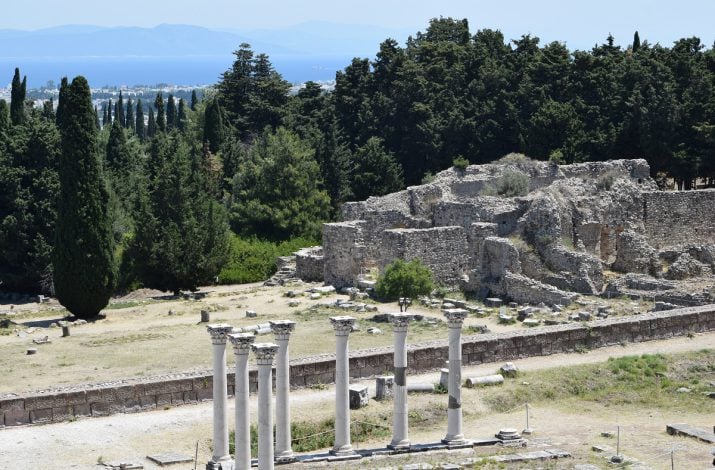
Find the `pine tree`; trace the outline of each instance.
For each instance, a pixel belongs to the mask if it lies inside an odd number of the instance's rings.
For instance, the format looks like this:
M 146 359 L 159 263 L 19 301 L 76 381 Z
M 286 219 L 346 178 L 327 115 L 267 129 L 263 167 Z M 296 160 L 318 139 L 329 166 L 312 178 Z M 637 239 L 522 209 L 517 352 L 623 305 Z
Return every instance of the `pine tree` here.
M 188 118 L 186 112 L 186 107 L 185 102 L 182 97 L 179 101 L 177 115 L 177 127 L 181 132 L 185 132 L 187 128 L 188 124 Z
M 136 114 L 136 120 L 135 131 L 141 142 L 145 142 L 144 141 L 146 137 L 146 132 L 144 120 L 143 106 L 141 98 L 137 101 Z
M 196 89 L 192 90 L 191 96 L 190 109 L 195 112 L 198 101 L 196 90 L 194 90 Z
M 112 219 L 108 208 L 109 196 L 105 183 L 101 164 L 97 151 L 97 137 L 89 85 L 84 77 L 79 76 L 74 79 L 67 89 L 62 106 L 63 114 L 61 121 L 62 150 L 59 164 L 60 194 L 58 200 L 58 219 L 55 234 L 55 247 L 53 255 L 55 292 L 60 303 L 78 318 L 93 318 L 107 305 L 116 281 L 116 269 L 114 259 L 114 240 L 112 230 Z
M 125 128 L 130 129 L 128 130 L 135 131 L 135 122 L 133 109 L 133 105 L 132 101 L 131 96 L 128 96 L 127 101 L 125 116 Z
M 5 100 L 0 100 L 0 132 L 7 130 L 10 126 L 10 120 L 9 107 Z
M 12 125 L 22 125 L 25 121 L 25 109 L 26 87 L 26 76 L 21 82 L 19 68 L 16 68 L 11 87 L 11 95 L 10 114 Z
M 115 107 L 115 120 L 119 121 L 120 126 L 125 127 L 126 124 L 124 114 L 124 104 L 122 92 L 120 91 L 119 97 Z
M 177 124 L 176 122 L 177 112 L 175 101 L 173 95 L 169 94 L 167 102 L 166 121 L 167 126 L 167 130 L 171 130 L 175 128 Z
M 219 102 L 218 98 L 216 97 L 205 107 L 204 130 L 203 142 L 208 142 L 211 152 L 216 153 L 224 140 L 226 132 L 222 109 Z
M 148 138 L 152 138 L 156 135 L 157 131 L 157 126 L 156 124 L 154 112 L 152 108 L 150 108 L 147 126 L 147 136 Z
M 166 132 L 167 128 L 166 126 L 165 107 L 162 94 L 163 93 L 159 92 L 156 97 L 155 102 L 155 107 L 157 111 L 156 120 L 156 131 Z

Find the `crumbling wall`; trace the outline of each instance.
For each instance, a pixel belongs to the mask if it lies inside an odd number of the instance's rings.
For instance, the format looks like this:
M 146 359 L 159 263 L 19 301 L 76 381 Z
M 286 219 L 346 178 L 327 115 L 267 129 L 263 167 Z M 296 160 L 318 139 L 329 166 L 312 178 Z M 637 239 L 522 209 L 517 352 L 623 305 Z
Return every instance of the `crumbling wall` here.
M 411 260 L 417 259 L 430 269 L 436 282 L 447 285 L 458 285 L 468 266 L 468 258 L 465 254 L 468 249 L 467 236 L 465 230 L 461 227 L 436 227 L 425 229 L 394 229 L 385 231 L 383 242 L 380 250 L 379 267 L 381 271 L 391 262 L 397 259 Z
M 324 282 L 337 288 L 354 285 L 363 271 L 366 258 L 366 250 L 363 239 L 363 233 L 364 221 L 354 221 L 339 223 L 329 223 L 323 225 L 323 232 Z
M 672 246 L 697 243 L 702 244 L 715 244 L 715 189 L 694 191 L 668 191 L 648 192 L 644 193 L 644 201 L 643 216 L 645 228 L 645 235 L 650 244 L 657 249 Z
M 296 261 L 296 277 L 309 282 L 316 282 L 324 280 L 324 272 L 325 266 L 322 246 L 317 246 L 315 247 L 304 248 L 295 253 Z

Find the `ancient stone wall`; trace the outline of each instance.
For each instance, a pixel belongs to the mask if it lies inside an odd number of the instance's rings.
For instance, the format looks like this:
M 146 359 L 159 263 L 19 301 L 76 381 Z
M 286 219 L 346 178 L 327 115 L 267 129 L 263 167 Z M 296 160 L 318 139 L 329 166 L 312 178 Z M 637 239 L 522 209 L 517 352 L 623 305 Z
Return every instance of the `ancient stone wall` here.
M 324 280 L 324 273 L 325 265 L 324 261 L 323 250 L 321 246 L 305 248 L 295 253 L 296 261 L 296 277 L 309 282 L 316 282 Z
M 715 188 L 710 190 L 653 192 L 644 193 L 644 211 L 645 235 L 651 245 L 657 249 L 678 245 L 701 243 L 702 244 L 715 243 Z
M 409 260 L 417 259 L 430 269 L 436 282 L 447 285 L 458 284 L 468 265 L 468 258 L 465 254 L 468 249 L 467 236 L 463 227 L 437 227 L 425 229 L 401 229 L 385 230 L 380 252 L 379 267 L 382 271 L 389 263 L 397 259 Z
M 324 250 L 324 282 L 339 288 L 345 286 L 352 286 L 363 267 L 366 256 L 363 238 L 364 221 L 354 221 L 350 222 L 324 224 L 322 236 L 324 247 L 329 248 Z
M 462 344 L 463 363 L 467 365 L 504 361 L 533 356 L 540 356 L 627 343 L 669 338 L 694 333 L 715 331 L 715 305 L 704 306 L 580 323 L 541 327 L 511 332 L 464 337 Z M 208 371 L 195 373 L 177 374 L 151 379 L 135 379 L 106 384 L 85 386 L 17 395 L 0 395 L 0 427 L 65 421 L 84 416 L 103 416 L 116 413 L 137 412 L 212 400 L 212 374 Z M 302 387 L 335 382 L 335 357 L 332 353 L 290 361 L 291 387 Z M 350 378 L 367 378 L 391 372 L 393 368 L 393 350 L 389 347 L 350 352 Z M 448 341 L 444 339 L 408 346 L 408 372 L 415 373 L 441 369 L 448 358 Z M 254 366 L 249 372 L 250 390 L 254 394 L 257 389 L 257 372 Z M 234 376 L 230 372 L 227 383 L 228 393 L 232 396 L 234 389 Z

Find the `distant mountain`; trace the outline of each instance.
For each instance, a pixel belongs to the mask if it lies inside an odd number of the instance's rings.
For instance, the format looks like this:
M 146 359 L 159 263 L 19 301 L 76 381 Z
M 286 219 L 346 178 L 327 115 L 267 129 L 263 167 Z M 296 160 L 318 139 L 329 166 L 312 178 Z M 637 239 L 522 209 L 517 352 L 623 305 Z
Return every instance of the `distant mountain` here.
M 153 28 L 127 27 L 102 27 L 87 25 L 67 25 L 31 31 L 5 29 L 0 31 L 0 57 L 28 58 L 33 57 L 149 57 L 221 56 L 230 54 L 243 42 L 250 43 L 254 51 L 267 53 L 272 56 L 306 56 L 329 55 L 373 57 L 380 42 L 389 37 L 404 41 L 408 35 L 407 31 L 393 31 L 373 26 L 336 24 L 323 22 L 310 22 L 284 28 L 247 30 L 219 30 L 187 25 L 160 25 Z

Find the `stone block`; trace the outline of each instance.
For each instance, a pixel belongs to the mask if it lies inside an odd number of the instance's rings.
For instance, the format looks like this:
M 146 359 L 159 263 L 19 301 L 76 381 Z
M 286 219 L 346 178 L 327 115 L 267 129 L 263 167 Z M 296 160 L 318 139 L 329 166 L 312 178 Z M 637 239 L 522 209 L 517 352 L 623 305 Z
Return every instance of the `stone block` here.
M 394 376 L 377 376 L 376 379 L 376 399 L 378 400 L 391 399 L 393 394 Z
M 157 407 L 157 403 L 156 396 L 145 396 L 147 395 L 139 397 L 140 404 L 143 410 L 144 409 L 153 409 Z
M 160 394 L 156 396 L 156 406 L 159 408 L 163 408 L 171 405 L 171 401 L 172 397 L 171 393 L 163 393 L 165 394 Z
M 72 406 L 72 412 L 74 416 L 90 416 L 91 414 L 91 408 L 89 403 L 83 403 L 81 404 L 77 404 Z
M 360 386 L 356 385 L 349 388 L 349 401 L 351 409 L 359 409 L 368 405 L 369 402 L 368 389 L 366 386 Z
M 37 424 L 48 423 L 52 421 L 52 411 L 51 407 L 46 409 L 41 409 L 31 410 L 29 416 L 31 424 Z
M 109 403 L 100 401 L 98 402 L 94 402 L 90 404 L 91 416 L 106 416 L 110 415 L 110 407 Z
M 196 400 L 201 401 L 213 400 L 213 389 L 203 388 L 195 391 L 196 395 Z
M 172 405 L 183 405 L 184 403 L 184 392 L 173 392 L 171 395 L 171 401 Z
M 70 420 L 73 416 L 73 408 L 70 404 L 65 406 L 57 407 L 52 409 L 52 422 L 61 422 Z
M 11 399 L 9 400 L 4 400 L 0 402 L 0 411 L 13 410 L 21 409 L 25 409 L 25 399 Z
M 10 409 L 4 411 L 4 420 L 5 426 L 13 426 L 29 424 L 30 420 L 29 411 L 22 409 Z

